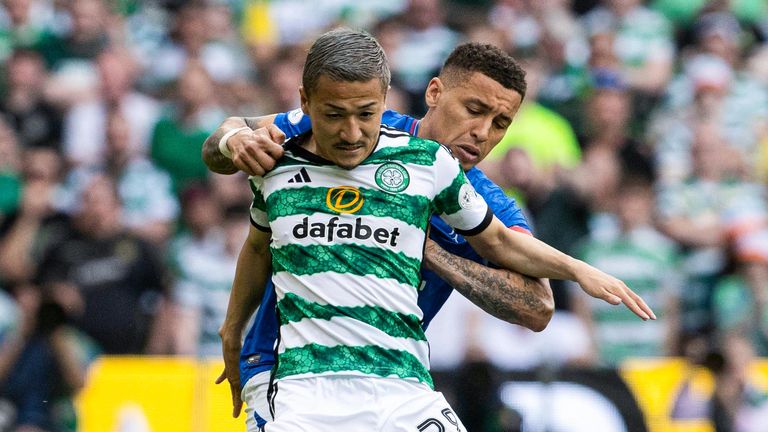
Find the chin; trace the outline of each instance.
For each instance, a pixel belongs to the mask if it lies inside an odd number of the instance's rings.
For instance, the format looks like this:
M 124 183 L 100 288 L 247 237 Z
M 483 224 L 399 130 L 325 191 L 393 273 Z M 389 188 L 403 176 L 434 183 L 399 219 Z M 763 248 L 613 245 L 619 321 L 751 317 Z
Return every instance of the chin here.
M 341 160 L 339 161 L 335 161 L 335 164 L 341 168 L 348 170 L 354 169 L 355 168 L 361 164 L 362 160 L 352 160 L 354 161 L 346 160 Z

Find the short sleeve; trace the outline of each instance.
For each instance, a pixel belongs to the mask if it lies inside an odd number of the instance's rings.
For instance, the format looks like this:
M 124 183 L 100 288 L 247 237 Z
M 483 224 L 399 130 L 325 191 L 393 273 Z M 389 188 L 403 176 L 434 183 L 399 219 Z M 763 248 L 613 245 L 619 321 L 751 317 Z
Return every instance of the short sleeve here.
M 531 234 L 531 228 L 522 210 L 517 204 L 514 198 L 507 196 L 500 187 L 487 178 L 483 172 L 475 167 L 466 172 L 467 177 L 476 190 L 484 199 L 496 217 L 506 226 L 515 230 Z
M 462 235 L 475 235 L 483 231 L 490 223 L 493 218 L 493 214 L 483 198 L 478 194 L 462 170 L 458 162 L 443 146 L 436 153 L 435 165 L 436 181 L 436 194 L 433 202 L 434 212 L 438 215 L 458 233 Z

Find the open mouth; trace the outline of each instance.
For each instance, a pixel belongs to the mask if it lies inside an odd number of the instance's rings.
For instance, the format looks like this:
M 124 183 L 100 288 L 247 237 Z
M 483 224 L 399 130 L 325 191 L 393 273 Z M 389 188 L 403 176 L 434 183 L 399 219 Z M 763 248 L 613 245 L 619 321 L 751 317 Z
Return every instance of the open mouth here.
M 466 145 L 458 145 L 454 147 L 454 153 L 456 157 L 460 160 L 464 162 L 473 162 L 478 160 L 480 156 L 479 150 L 472 146 Z

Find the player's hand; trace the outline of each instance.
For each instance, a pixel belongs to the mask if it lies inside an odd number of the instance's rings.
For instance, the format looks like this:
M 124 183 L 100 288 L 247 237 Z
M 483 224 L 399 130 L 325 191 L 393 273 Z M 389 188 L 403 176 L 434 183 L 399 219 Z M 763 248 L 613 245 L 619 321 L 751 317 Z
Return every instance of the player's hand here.
M 624 282 L 597 269 L 581 261 L 577 281 L 583 290 L 592 297 L 598 298 L 615 305 L 622 303 L 634 313 L 644 320 L 653 319 L 657 318 L 649 306 L 645 303 L 643 299 L 631 290 Z
M 273 168 L 277 160 L 281 158 L 283 154 L 283 149 L 282 145 L 286 138 L 284 133 L 273 123 L 265 127 L 250 131 L 244 130 L 232 136 L 228 139 L 227 144 L 232 154 L 232 160 L 234 165 L 242 171 L 250 175 L 261 176 Z
M 233 408 L 232 415 L 235 418 L 239 417 L 243 403 L 241 397 L 239 370 L 239 360 L 241 348 L 240 338 L 235 338 L 236 342 L 229 342 L 232 338 L 228 338 L 221 333 L 222 343 L 222 350 L 225 366 L 222 372 L 215 382 L 218 385 L 226 380 L 229 382 Z

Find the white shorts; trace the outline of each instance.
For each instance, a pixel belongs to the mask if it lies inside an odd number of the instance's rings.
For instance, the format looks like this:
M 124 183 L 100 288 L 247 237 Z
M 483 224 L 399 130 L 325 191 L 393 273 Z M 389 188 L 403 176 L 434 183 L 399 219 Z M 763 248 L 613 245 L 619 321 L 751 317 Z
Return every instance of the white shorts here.
M 270 378 L 270 370 L 266 370 L 251 377 L 246 383 L 241 393 L 241 398 L 246 405 L 245 408 L 247 432 L 259 432 L 262 425 L 267 422 L 272 421 L 268 399 L 268 393 Z
M 414 432 L 467 432 L 441 393 L 432 390 L 424 384 L 398 379 L 342 376 L 317 377 L 281 380 L 276 383 L 272 400 L 275 417 L 273 421 L 266 424 L 265 432 L 334 432 L 351 431 Z

